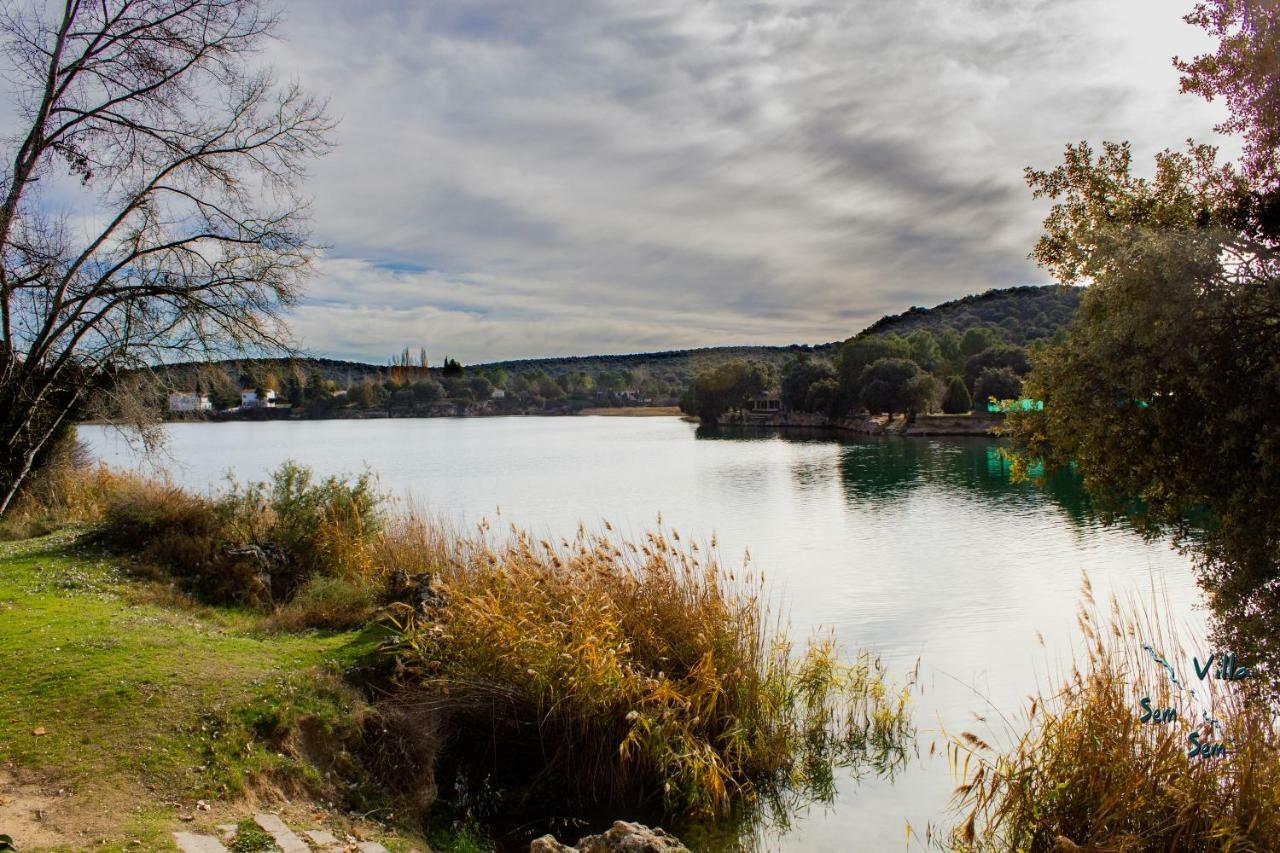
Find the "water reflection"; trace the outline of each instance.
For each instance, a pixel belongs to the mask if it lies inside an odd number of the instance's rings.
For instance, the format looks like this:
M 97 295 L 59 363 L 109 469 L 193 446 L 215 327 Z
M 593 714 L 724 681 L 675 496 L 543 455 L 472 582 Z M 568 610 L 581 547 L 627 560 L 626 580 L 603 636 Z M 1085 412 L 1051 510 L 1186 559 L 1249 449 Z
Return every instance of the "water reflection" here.
M 718 427 L 698 427 L 697 439 L 712 441 L 781 441 L 797 444 L 837 445 L 840 484 L 848 503 L 862 509 L 891 506 L 902 502 L 919 489 L 930 487 L 966 493 L 987 504 L 999 507 L 1041 507 L 1046 497 L 1076 526 L 1093 529 L 1098 523 L 1080 476 L 1071 471 L 1059 471 L 1046 476 L 1035 470 L 1033 480 L 1016 484 L 1011 481 L 1011 465 L 998 442 L 979 437 L 952 437 L 937 439 L 855 436 L 817 431 L 796 432 L 773 429 Z M 802 489 L 814 486 L 825 473 L 811 463 L 794 465 L 791 475 Z

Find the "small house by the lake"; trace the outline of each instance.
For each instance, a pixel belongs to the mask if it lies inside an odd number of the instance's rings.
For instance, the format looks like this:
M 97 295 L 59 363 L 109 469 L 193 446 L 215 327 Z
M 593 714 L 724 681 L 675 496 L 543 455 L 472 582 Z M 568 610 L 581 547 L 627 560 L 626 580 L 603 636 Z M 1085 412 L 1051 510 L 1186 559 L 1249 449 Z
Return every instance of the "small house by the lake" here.
M 258 390 L 252 389 L 241 390 L 241 409 L 265 408 L 274 407 L 276 399 L 276 391 L 268 389 L 259 394 Z
M 168 410 L 174 413 L 210 411 L 213 407 L 208 395 L 192 392 L 171 392 L 168 396 Z

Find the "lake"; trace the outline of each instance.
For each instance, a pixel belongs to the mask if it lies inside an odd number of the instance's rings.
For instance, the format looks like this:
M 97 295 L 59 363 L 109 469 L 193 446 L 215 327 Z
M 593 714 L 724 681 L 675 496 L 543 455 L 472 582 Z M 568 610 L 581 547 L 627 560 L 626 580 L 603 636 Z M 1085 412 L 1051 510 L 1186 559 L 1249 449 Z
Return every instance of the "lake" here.
M 1004 743 L 997 731 L 975 724 L 973 715 L 1017 714 L 1032 691 L 1070 658 L 1082 575 L 1087 572 L 1099 602 L 1111 594 L 1149 596 L 1153 586 L 1167 596 L 1174 614 L 1202 637 L 1204 619 L 1189 563 L 1166 543 L 1149 543 L 1123 528 L 1103 528 L 1091 517 L 1085 497 L 1069 477 L 1045 485 L 1011 484 L 996 442 L 985 439 L 839 438 L 762 432 L 706 433 L 676 417 L 516 417 L 171 424 L 163 458 L 143 461 L 113 429 L 82 426 L 81 437 L 99 457 L 114 465 L 161 469 L 176 482 L 200 490 L 216 488 L 227 475 L 259 480 L 285 460 L 297 460 L 323 474 L 375 471 L 385 491 L 465 524 L 487 517 L 561 536 L 604 519 L 635 535 L 661 519 L 684 535 L 706 542 L 714 533 L 726 562 L 739 562 L 746 550 L 801 636 L 817 625 L 833 630 L 845 649 L 870 648 L 901 680 L 920 662 L 920 685 L 912 704 L 921 755 L 893 779 L 846 780 L 835 803 L 797 817 L 789 831 L 760 839 L 765 850 L 802 851 L 903 849 L 907 820 L 918 834 L 948 824 L 947 806 L 953 787 L 938 732 L 971 729 L 993 743 Z M 929 743 L 937 738 L 939 750 L 929 759 Z

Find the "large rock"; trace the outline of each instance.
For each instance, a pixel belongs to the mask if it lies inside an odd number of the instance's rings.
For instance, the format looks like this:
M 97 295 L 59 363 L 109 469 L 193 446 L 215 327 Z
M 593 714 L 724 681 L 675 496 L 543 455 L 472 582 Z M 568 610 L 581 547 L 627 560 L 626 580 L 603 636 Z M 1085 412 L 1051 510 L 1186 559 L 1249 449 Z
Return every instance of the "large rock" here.
M 659 828 L 651 829 L 640 824 L 617 820 L 609 830 L 601 834 L 588 836 L 579 840 L 577 847 L 570 847 L 562 844 L 549 834 L 533 841 L 529 853 L 601 853 L 691 853 L 680 841 Z

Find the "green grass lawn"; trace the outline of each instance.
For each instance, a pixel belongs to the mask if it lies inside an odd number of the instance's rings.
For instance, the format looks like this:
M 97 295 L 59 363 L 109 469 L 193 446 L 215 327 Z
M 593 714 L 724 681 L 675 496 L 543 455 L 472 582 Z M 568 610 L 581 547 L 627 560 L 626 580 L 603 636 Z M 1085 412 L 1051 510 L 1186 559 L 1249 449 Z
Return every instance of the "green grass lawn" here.
M 93 833 L 96 849 L 166 849 L 170 830 L 226 822 L 237 804 L 287 796 L 322 808 L 339 799 L 351 802 L 355 783 L 327 777 L 301 757 L 294 738 L 300 718 L 338 743 L 359 716 L 363 701 L 340 677 L 378 641 L 373 632 L 295 635 L 266 633 L 260 616 L 249 612 L 196 606 L 162 584 L 128 578 L 120 562 L 82 544 L 73 530 L 21 542 L 0 542 L 0 770 L 55 798 L 66 819 Z M 393 836 L 383 842 L 393 849 L 410 849 L 410 842 Z M 50 848 L 81 849 L 83 839 Z

